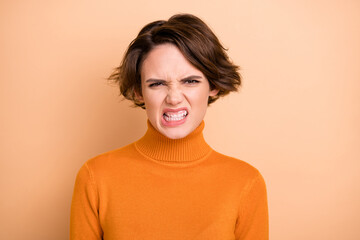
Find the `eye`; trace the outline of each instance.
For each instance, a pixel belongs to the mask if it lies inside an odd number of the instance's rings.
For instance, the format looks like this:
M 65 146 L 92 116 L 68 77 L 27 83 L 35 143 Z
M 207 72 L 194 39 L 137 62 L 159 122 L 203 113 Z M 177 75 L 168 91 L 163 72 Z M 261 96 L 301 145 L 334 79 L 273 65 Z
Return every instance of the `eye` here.
M 164 83 L 159 81 L 160 82 L 156 82 L 149 84 L 149 87 L 155 87 L 159 86 L 164 85 Z
M 196 84 L 200 82 L 200 81 L 192 79 L 186 79 L 188 80 L 184 80 L 184 83 L 194 85 L 192 84 Z

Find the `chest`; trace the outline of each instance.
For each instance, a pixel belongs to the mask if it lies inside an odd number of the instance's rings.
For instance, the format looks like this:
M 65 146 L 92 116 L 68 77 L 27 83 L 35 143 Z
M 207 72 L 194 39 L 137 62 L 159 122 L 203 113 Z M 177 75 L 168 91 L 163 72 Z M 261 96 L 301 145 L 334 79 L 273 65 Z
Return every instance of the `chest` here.
M 99 195 L 100 205 L 99 212 L 101 224 L 104 231 L 104 239 L 230 239 L 234 239 L 234 229 L 238 215 L 239 201 L 239 188 L 228 181 L 226 177 L 200 172 L 186 172 L 169 175 L 145 171 L 137 171 L 133 170 L 107 179 L 108 183 L 104 183 Z

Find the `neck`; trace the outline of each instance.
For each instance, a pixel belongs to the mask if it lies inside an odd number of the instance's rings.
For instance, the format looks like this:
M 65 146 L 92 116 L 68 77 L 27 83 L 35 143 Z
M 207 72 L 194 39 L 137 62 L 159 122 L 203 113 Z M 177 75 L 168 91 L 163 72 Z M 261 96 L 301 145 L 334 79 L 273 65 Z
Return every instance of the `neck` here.
M 149 157 L 160 162 L 170 162 L 179 163 L 192 162 L 200 159 L 207 155 L 211 150 L 209 146 L 205 141 L 202 132 L 204 128 L 204 121 L 191 133 L 185 137 L 180 139 L 171 139 L 165 136 L 160 133 L 153 127 L 148 120 L 148 129 L 144 136 L 136 142 L 136 146 L 140 152 Z

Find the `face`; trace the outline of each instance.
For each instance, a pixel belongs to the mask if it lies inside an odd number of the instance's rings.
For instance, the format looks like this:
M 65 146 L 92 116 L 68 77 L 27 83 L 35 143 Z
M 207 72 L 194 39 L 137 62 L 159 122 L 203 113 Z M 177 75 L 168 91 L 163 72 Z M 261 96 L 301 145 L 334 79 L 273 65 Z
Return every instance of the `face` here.
M 209 82 L 205 76 L 186 59 L 177 47 L 171 44 L 161 44 L 152 49 L 143 62 L 141 68 L 141 76 L 142 96 L 137 95 L 138 99 L 145 103 L 146 111 L 149 120 L 153 127 L 166 137 L 173 139 L 177 139 L 185 137 L 199 126 L 205 115 L 208 104 L 208 100 L 209 96 L 215 96 L 219 90 L 210 90 Z

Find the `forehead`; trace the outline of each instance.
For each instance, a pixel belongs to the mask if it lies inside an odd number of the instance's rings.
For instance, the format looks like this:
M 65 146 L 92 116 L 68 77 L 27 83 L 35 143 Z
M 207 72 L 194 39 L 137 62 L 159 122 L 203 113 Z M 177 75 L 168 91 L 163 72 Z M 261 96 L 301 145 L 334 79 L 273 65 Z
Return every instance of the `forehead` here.
M 202 74 L 200 70 L 193 66 L 184 56 L 181 52 L 175 45 L 166 43 L 168 44 L 162 44 L 155 47 L 148 54 L 144 60 L 142 64 L 141 71 L 141 77 L 145 79 L 155 77 L 164 79 L 173 78 L 180 78 L 185 77 L 190 74 Z

